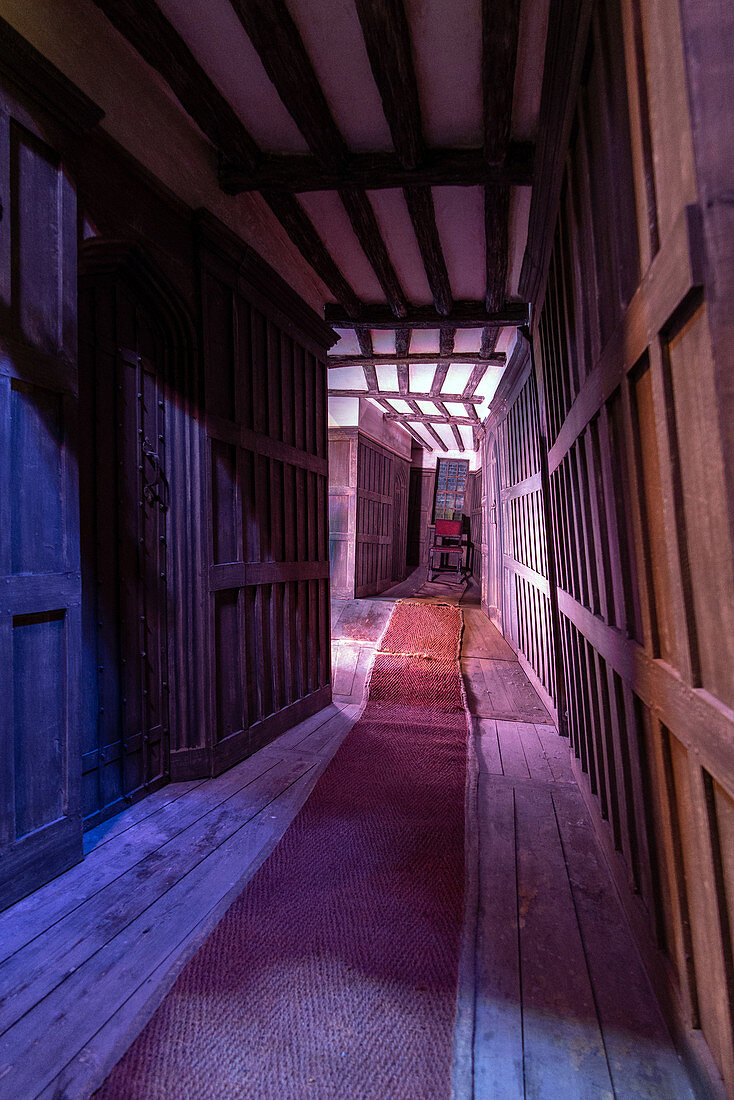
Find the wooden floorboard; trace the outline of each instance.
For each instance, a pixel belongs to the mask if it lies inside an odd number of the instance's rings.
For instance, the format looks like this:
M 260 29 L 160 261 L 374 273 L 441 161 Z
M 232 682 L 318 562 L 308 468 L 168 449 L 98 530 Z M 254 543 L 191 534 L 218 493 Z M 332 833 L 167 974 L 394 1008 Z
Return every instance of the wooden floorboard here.
M 85 861 L 0 916 L 0 942 L 5 958 L 0 974 L 0 1097 L 87 1096 L 97 1087 L 160 1002 L 181 969 L 282 836 L 359 713 L 359 707 L 332 705 L 293 728 L 272 744 L 215 779 L 171 786 L 147 801 L 125 811 L 106 831 L 96 829 L 95 844 Z
M 424 579 L 419 570 L 410 581 L 372 600 L 335 601 L 332 609 L 334 702 L 217 779 L 169 785 L 89 833 L 85 861 L 0 916 L 0 1098 L 88 1097 L 142 1028 L 180 972 L 281 837 L 361 711 L 375 647 L 397 598 L 414 598 Z M 461 1075 L 472 1098 L 636 1096 L 649 1100 L 692 1095 L 647 981 L 571 769 L 567 739 L 561 739 L 511 651 L 477 606 L 475 586 L 445 598 L 464 607 L 462 666 L 477 762 L 475 883 L 476 917 L 461 987 L 472 1024 L 462 1055 L 472 1063 Z
M 474 1035 L 470 1074 L 457 1065 L 455 1079 L 463 1084 L 457 1100 L 501 1097 L 509 1100 L 607 1097 L 670 1100 L 693 1095 L 647 980 L 571 767 L 568 739 L 560 737 L 515 658 L 499 659 L 494 641 L 472 609 L 470 629 L 463 632 L 462 666 L 478 768 L 476 806 L 478 847 L 476 924 L 466 918 L 474 939 Z M 473 1075 L 473 1087 L 466 1089 L 463 1082 Z

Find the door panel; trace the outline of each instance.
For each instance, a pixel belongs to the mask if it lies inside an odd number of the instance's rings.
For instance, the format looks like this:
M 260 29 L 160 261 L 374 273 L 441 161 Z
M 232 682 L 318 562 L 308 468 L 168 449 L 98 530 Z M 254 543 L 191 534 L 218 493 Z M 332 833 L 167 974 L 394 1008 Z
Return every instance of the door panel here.
M 6 748 L 0 759 L 0 908 L 14 901 L 81 858 L 78 659 L 81 647 L 77 467 L 75 448 L 76 397 L 75 192 L 53 149 L 18 120 L 23 113 L 8 99 L 0 101 L 0 163 L 3 167 L 5 213 L 0 224 L 0 534 L 0 681 L 4 686 L 0 717 L 0 741 Z
M 164 335 L 148 312 L 117 279 L 84 280 L 82 295 L 81 365 L 82 434 L 83 565 L 85 597 L 85 722 L 83 754 L 83 815 L 88 828 L 166 781 L 169 773 L 166 584 L 166 544 L 169 491 L 166 473 L 165 388 L 166 348 Z

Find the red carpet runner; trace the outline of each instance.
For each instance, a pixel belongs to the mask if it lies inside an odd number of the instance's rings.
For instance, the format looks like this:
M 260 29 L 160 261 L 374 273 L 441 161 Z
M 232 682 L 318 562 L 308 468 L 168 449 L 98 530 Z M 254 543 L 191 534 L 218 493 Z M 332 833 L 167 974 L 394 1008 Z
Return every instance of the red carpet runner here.
M 186 968 L 142 1033 L 112 1072 L 97 1096 L 117 1100 L 261 1098 L 373 1098 L 377 1100 L 449 1100 L 464 883 L 464 799 L 467 729 L 458 662 L 462 614 L 455 606 L 397 603 L 376 656 L 366 708 L 284 838 Z

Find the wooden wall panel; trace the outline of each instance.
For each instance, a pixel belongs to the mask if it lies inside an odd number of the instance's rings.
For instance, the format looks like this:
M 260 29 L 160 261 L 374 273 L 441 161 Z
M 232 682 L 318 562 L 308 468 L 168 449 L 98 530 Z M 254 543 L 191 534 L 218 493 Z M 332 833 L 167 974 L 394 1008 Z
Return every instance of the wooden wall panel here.
M 325 350 L 331 338 L 329 331 L 239 242 L 210 217 L 199 219 L 204 341 L 204 377 L 208 446 L 210 653 L 211 685 L 211 769 L 216 773 L 230 766 L 330 700 L 328 511 Z
M 487 548 L 483 594 L 484 606 L 516 650 L 528 674 L 551 711 L 557 707 L 557 677 L 550 587 L 546 521 L 542 481 L 538 397 L 527 341 L 520 337 L 493 405 L 482 446 L 482 462 L 485 473 L 486 495 L 483 524 Z
M 358 447 L 355 579 L 355 594 L 358 598 L 375 594 L 390 585 L 392 579 L 393 517 L 393 499 L 394 463 L 399 460 L 391 452 L 360 436 Z
M 76 454 L 77 391 L 76 342 L 76 195 L 58 155 L 21 103 L 3 91 L 0 97 L 0 160 L 4 190 L 0 255 L 0 586 L 0 680 L 3 686 L 0 725 L 0 909 L 81 859 L 80 656 L 81 652 L 78 475 Z
M 655 0 L 605 0 L 594 8 L 549 260 L 535 308 L 534 346 L 541 416 L 529 429 L 547 451 L 551 573 L 557 574 L 558 635 L 566 718 L 580 783 L 587 796 L 653 976 L 690 1063 L 703 1076 L 721 1073 L 729 1090 L 734 1088 L 731 855 L 731 808 L 734 798 L 734 574 L 726 461 L 722 444 L 717 354 L 710 321 L 717 272 L 703 265 L 702 228 L 708 215 L 696 204 L 684 61 L 689 44 L 681 40 L 677 13 Z M 512 509 L 505 531 L 505 566 L 538 572 L 538 546 L 527 541 L 529 503 Z M 498 426 L 503 484 L 519 473 L 507 427 Z M 518 582 L 508 630 L 525 620 L 528 597 Z M 668 174 L 672 132 L 681 140 Z
M 358 440 L 358 428 L 329 428 L 329 548 L 331 587 L 332 597 L 340 599 L 355 598 L 355 571 Z

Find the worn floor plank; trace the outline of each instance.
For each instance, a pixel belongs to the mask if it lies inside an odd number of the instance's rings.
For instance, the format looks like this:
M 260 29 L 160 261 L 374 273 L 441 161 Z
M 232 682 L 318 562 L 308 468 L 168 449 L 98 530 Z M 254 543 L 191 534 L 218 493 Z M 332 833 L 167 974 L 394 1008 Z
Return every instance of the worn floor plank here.
M 393 592 L 373 600 L 335 602 L 332 611 L 335 702 L 221 777 L 168 786 L 89 833 L 86 861 L 0 916 L 0 1041 L 0 1096 L 82 1097 L 96 1087 L 151 1015 L 180 972 L 288 826 L 360 712 L 375 647 L 396 598 L 415 595 L 423 579 L 419 572 Z M 477 913 L 474 950 L 468 952 L 473 1023 L 472 1097 L 635 1097 L 651 1100 L 692 1095 L 642 969 L 571 769 L 567 739 L 560 738 L 517 661 L 478 607 L 475 585 L 446 597 L 465 608 L 462 666 L 478 762 L 477 813 Z
M 462 643 L 462 655 L 466 657 L 479 657 L 516 662 L 517 658 L 515 653 L 505 639 L 480 608 L 468 607 L 464 611 L 464 633 Z

